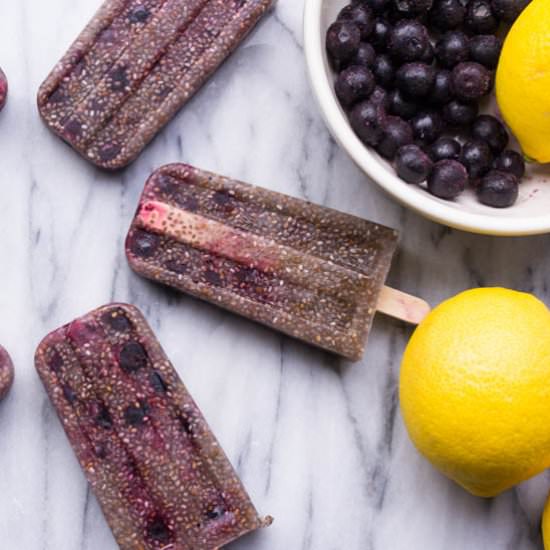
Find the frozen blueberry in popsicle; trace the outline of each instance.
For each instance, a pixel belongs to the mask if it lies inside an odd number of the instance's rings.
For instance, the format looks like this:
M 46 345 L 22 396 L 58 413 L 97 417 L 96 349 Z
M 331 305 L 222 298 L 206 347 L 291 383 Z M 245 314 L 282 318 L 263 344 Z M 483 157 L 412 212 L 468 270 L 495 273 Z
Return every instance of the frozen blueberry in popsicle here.
M 367 337 L 376 309 L 381 309 L 379 301 L 397 242 L 396 231 L 368 221 L 278 193 L 220 176 L 183 164 L 161 167 L 147 182 L 127 238 L 126 251 L 130 265 L 138 274 L 210 302 L 312 344 L 355 360 L 363 355 Z
M 271 6 L 275 0 L 107 0 L 42 85 L 38 94 L 38 105 L 42 117 L 49 128 L 94 164 L 107 169 L 120 169 L 134 160 L 161 129 L 183 106 L 242 41 Z
M 42 341 L 36 353 L 36 367 L 87 478 L 96 496 L 121 550 L 214 550 L 247 533 L 268 525 L 272 518 L 261 518 L 216 439 L 142 315 L 134 306 L 111 304 L 98 309 L 53 332 Z
M 9 392 L 13 384 L 14 376 L 14 367 L 11 359 L 7 351 L 0 345 L 0 400 L 4 399 Z

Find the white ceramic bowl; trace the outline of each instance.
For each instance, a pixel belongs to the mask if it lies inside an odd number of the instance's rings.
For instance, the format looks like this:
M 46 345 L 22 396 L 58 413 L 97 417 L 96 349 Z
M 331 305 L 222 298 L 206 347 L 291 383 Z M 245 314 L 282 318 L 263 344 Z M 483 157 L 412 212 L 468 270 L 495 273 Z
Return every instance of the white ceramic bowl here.
M 530 235 L 550 232 L 550 168 L 541 166 L 530 166 L 526 177 L 520 187 L 520 197 L 513 207 L 506 209 L 494 209 L 480 204 L 471 190 L 466 191 L 457 201 L 445 201 L 431 195 L 421 187 L 407 184 L 398 178 L 390 164 L 360 141 L 351 128 L 344 112 L 339 105 L 333 90 L 334 75 L 328 64 L 325 48 L 325 32 L 348 0 L 305 0 L 304 29 L 305 52 L 311 84 L 326 122 L 333 136 L 355 161 L 376 183 L 400 202 L 428 218 L 446 225 L 471 232 L 496 235 Z M 492 110 L 496 109 L 493 101 Z

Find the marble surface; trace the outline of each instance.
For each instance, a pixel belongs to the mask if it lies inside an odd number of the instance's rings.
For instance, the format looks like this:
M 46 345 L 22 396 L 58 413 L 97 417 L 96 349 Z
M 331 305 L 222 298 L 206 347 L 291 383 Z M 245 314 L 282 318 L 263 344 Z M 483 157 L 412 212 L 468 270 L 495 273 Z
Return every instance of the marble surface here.
M 0 341 L 12 352 L 18 373 L 12 395 L 0 407 L 0 546 L 7 550 L 116 550 L 116 546 L 66 440 L 32 365 L 34 350 L 42 336 L 64 322 L 110 300 L 129 301 L 142 308 L 235 465 L 261 511 L 277 518 L 272 528 L 231 545 L 232 550 L 413 550 L 540 550 L 539 519 L 550 478 L 546 473 L 493 500 L 475 499 L 441 476 L 415 452 L 406 434 L 399 411 L 396 392 L 401 354 L 411 330 L 396 322 L 377 317 L 365 360 L 353 366 L 210 306 L 157 287 L 132 274 L 123 256 L 123 240 L 146 176 L 161 164 L 181 160 L 389 224 L 402 231 L 402 243 L 389 280 L 392 285 L 422 296 L 434 304 L 465 288 L 482 285 L 501 285 L 531 291 L 550 303 L 547 279 L 549 237 L 500 239 L 463 234 L 424 220 L 398 206 L 375 188 L 331 139 L 324 126 L 307 83 L 302 52 L 302 0 L 280 0 L 277 9 L 139 159 L 125 172 L 112 176 L 94 169 L 45 130 L 35 108 L 36 88 L 98 6 L 100 0 L 4 0 L 0 20 L 0 63 L 10 77 L 10 103 L 0 117 L 0 170 L 2 193 L 0 204 Z

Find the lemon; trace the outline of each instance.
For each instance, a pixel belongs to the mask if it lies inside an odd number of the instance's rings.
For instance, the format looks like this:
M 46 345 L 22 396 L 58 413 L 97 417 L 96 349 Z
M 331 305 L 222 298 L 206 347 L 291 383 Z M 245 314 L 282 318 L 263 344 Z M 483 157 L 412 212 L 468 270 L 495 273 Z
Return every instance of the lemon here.
M 487 497 L 493 496 L 534 475 L 550 466 L 550 310 L 532 295 L 499 288 L 468 290 L 438 306 L 415 331 L 404 354 L 400 382 L 400 398 L 403 417 L 412 440 L 420 452 L 445 474 L 475 495 Z
M 550 0 L 533 0 L 525 9 L 513 25 L 503 45 L 496 76 L 496 90 L 497 100 L 503 117 L 517 138 L 525 154 L 532 159 L 542 163 L 550 162 L 550 76 Z

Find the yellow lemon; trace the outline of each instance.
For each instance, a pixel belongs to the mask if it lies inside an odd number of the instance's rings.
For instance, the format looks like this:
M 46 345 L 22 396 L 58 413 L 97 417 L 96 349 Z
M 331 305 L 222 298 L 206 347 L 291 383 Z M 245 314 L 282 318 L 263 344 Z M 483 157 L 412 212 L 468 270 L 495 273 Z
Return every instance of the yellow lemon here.
M 420 452 L 445 474 L 475 495 L 487 497 L 493 496 L 534 475 L 550 466 L 550 310 L 532 295 L 499 288 L 468 290 L 438 306 L 415 331 L 404 354 L 400 382 L 400 398 L 403 417 L 412 440 Z
M 550 162 L 550 0 L 533 0 L 522 13 L 512 27 L 503 45 L 496 76 L 496 91 L 497 99 L 502 115 L 520 143 L 525 154 L 540 163 Z

